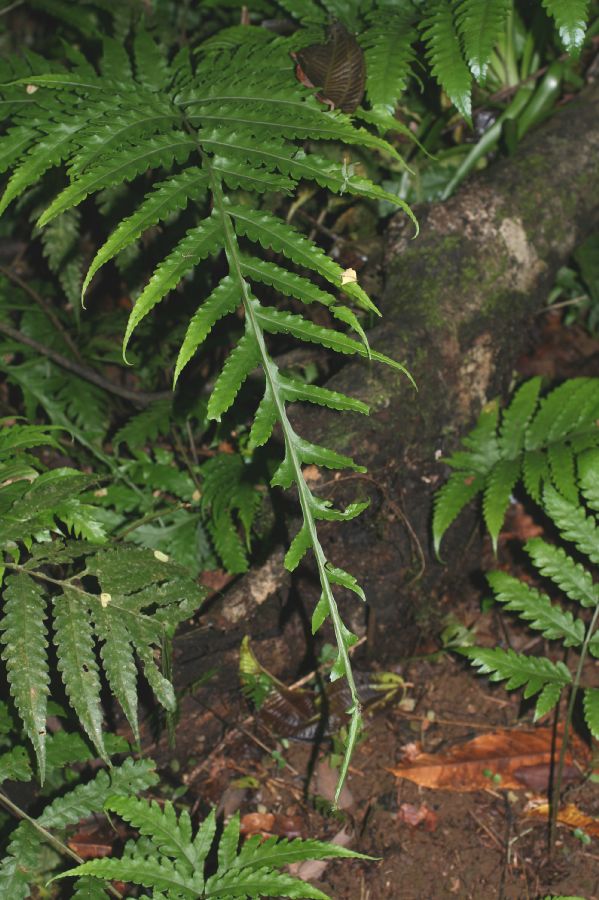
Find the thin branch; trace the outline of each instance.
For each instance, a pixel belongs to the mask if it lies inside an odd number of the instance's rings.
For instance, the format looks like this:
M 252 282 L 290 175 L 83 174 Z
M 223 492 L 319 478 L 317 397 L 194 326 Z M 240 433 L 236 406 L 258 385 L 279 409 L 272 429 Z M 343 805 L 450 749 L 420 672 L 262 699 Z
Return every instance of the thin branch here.
M 29 296 L 40 308 L 47 317 L 57 332 L 59 332 L 71 351 L 81 364 L 83 364 L 83 360 L 76 345 L 47 300 L 46 300 L 26 281 L 10 268 L 0 266 L 0 273 L 15 284 Z
M 0 804 L 19 819 L 26 821 L 39 833 L 43 840 L 52 845 L 60 854 L 65 855 L 76 861 L 78 865 L 84 864 L 84 860 L 69 847 L 53 835 L 45 828 L 7 797 L 1 790 L 0 792 Z M 111 893 L 113 897 L 122 899 L 123 895 L 111 885 L 106 885 L 106 889 Z
M 41 355 L 48 358 L 61 367 L 75 374 L 79 377 L 111 393 L 121 397 L 137 405 L 148 406 L 155 402 L 167 399 L 172 397 L 172 391 L 154 392 L 135 391 L 118 385 L 91 369 L 71 360 L 54 350 L 46 346 L 4 322 L 0 322 L 0 332 L 20 343 L 30 347 Z

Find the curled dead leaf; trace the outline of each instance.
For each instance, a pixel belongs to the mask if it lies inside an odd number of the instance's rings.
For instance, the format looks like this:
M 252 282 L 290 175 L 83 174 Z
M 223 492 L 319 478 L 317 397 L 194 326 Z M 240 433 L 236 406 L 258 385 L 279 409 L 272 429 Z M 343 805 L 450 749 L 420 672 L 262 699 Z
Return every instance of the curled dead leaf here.
M 405 778 L 424 787 L 465 792 L 491 788 L 514 789 L 531 788 L 531 783 L 527 784 L 526 770 L 534 769 L 538 783 L 547 784 L 551 762 L 552 728 L 540 728 L 532 730 L 503 730 L 480 735 L 465 743 L 456 745 L 444 754 L 412 753 L 400 766 L 389 770 L 399 778 Z M 588 759 L 588 748 L 573 735 L 570 744 L 580 762 L 585 765 Z M 574 757 L 569 749 L 564 762 L 569 769 L 574 769 Z M 561 745 L 561 736 L 558 736 L 554 753 L 556 761 Z M 546 775 L 540 778 L 540 767 L 545 767 Z

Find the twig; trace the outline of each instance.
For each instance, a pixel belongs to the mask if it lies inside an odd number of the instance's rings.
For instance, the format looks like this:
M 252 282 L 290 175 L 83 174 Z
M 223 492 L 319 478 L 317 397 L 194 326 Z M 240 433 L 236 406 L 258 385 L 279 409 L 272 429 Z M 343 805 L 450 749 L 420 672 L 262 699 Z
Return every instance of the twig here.
M 476 815 L 472 810 L 468 810 L 469 814 L 476 823 L 490 838 L 499 850 L 503 850 L 502 842 L 501 841 L 494 832 L 494 831 L 484 824 Z
M 75 343 L 48 302 L 27 282 L 11 269 L 0 265 L 0 273 L 14 283 L 30 297 L 40 308 L 51 322 L 53 326 L 61 335 L 67 345 L 82 365 L 83 360 Z
M 72 372 L 81 378 L 109 392 L 128 400 L 137 405 L 146 406 L 158 401 L 172 397 L 172 391 L 154 392 L 135 391 L 118 385 L 96 372 L 66 357 L 54 350 L 46 346 L 4 322 L 0 322 L 0 332 L 16 341 L 33 349 L 39 354 L 48 358 L 61 367 Z

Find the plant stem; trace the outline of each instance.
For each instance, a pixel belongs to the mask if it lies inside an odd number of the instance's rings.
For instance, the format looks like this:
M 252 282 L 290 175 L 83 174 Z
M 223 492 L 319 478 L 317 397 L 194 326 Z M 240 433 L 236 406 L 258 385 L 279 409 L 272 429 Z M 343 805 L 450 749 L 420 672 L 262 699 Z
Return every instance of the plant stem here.
M 549 856 L 553 854 L 555 847 L 556 831 L 564 763 L 568 746 L 571 725 L 574 707 L 581 680 L 582 672 L 590 641 L 596 629 L 599 618 L 599 604 L 597 604 L 582 645 L 578 664 L 573 681 L 564 724 L 564 734 L 560 750 L 555 779 L 552 788 L 550 801 Z
M 335 795 L 335 804 L 338 799 L 346 777 L 350 761 L 362 722 L 360 700 L 354 680 L 346 644 L 345 630 L 333 593 L 326 566 L 327 560 L 319 540 L 315 521 L 310 504 L 311 494 L 303 475 L 301 463 L 296 448 L 297 436 L 287 416 L 284 399 L 280 390 L 279 369 L 268 352 L 262 331 L 255 314 L 255 302 L 250 295 L 247 283 L 243 277 L 235 232 L 227 211 L 220 181 L 211 168 L 207 159 L 203 161 L 209 169 L 214 206 L 218 210 L 223 226 L 226 253 L 230 267 L 240 286 L 245 313 L 251 325 L 259 350 L 262 368 L 273 398 L 284 437 L 285 447 L 293 471 L 304 521 L 309 533 L 323 595 L 327 604 L 352 701 L 352 705 L 348 711 L 351 716 L 344 756 Z

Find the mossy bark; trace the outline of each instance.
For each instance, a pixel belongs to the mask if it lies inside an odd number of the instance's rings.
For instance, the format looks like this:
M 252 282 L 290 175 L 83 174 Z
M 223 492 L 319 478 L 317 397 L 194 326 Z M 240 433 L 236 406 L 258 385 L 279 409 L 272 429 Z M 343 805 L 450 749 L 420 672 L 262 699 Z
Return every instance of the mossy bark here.
M 368 336 L 372 346 L 407 364 L 418 385 L 417 393 L 400 374 L 375 364 L 349 362 L 328 382 L 330 387 L 358 397 L 372 406 L 370 418 L 305 407 L 293 411 L 294 425 L 300 434 L 350 455 L 369 467 L 369 477 L 321 474 L 322 493 L 340 503 L 364 494 L 371 498 L 371 509 L 352 523 L 324 527 L 326 547 L 332 562 L 354 573 L 367 591 L 367 608 L 353 597 L 340 600 L 348 621 L 359 633 L 368 633 L 368 653 L 381 662 L 413 651 L 420 624 L 434 614 L 443 579 L 469 573 L 476 554 L 465 552 L 477 520 L 475 511 L 465 515 L 451 528 L 444 542 L 445 567 L 434 559 L 429 541 L 433 493 L 447 473 L 439 458 L 452 450 L 488 400 L 507 393 L 516 360 L 525 347 L 534 315 L 545 303 L 558 271 L 585 236 L 599 225 L 599 85 L 586 89 L 521 144 L 514 156 L 496 163 L 466 182 L 450 201 L 415 209 L 421 228 L 419 238 L 412 240 L 412 226 L 402 214 L 393 219 L 384 238 L 383 287 L 378 300 L 384 319 Z M 292 597 L 309 612 L 318 597 L 318 587 L 308 565 L 296 578 Z M 244 616 L 244 631 L 259 630 L 265 604 Z M 278 588 L 271 592 L 282 620 L 290 607 Z M 301 639 L 296 661 L 307 647 Z

